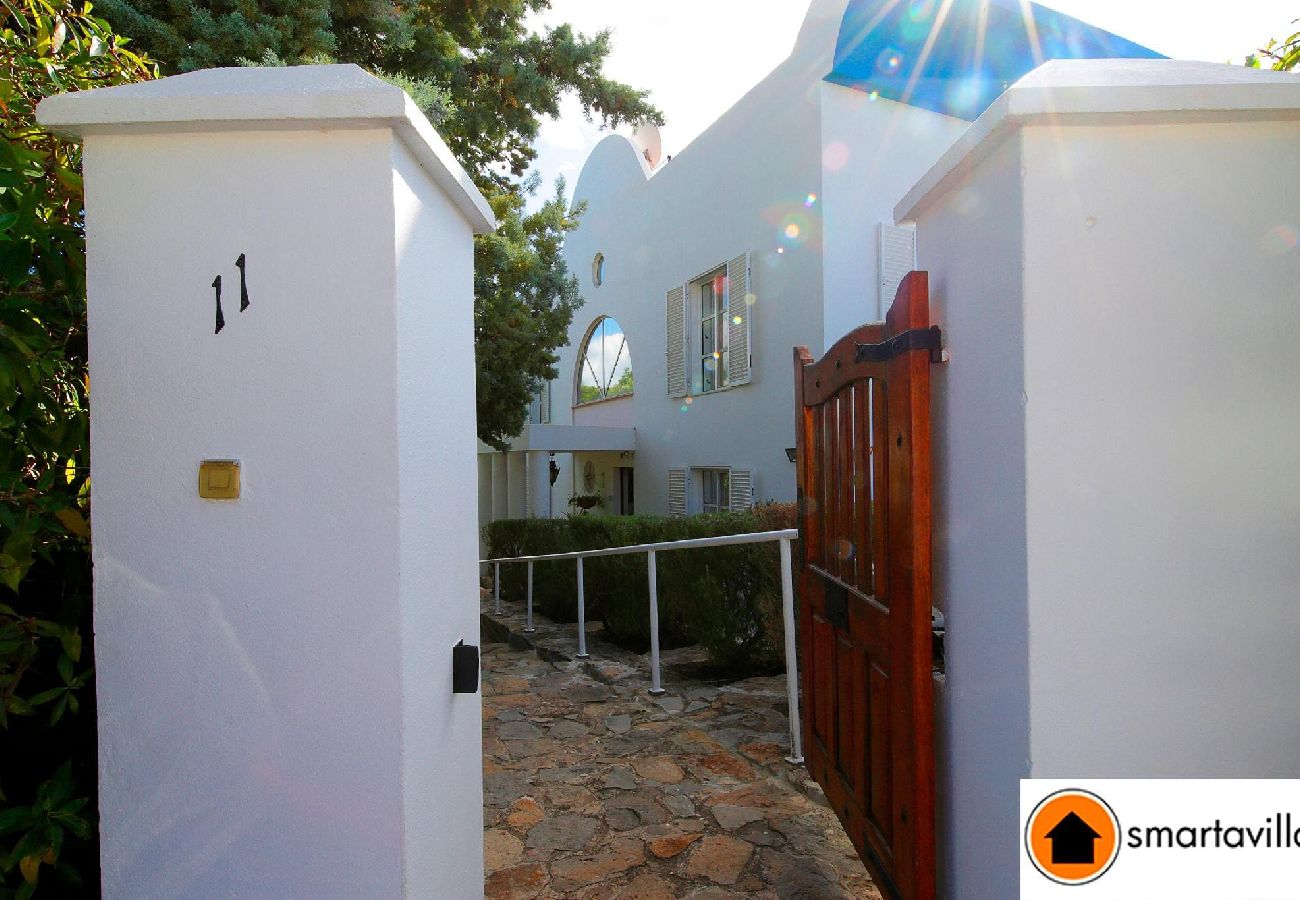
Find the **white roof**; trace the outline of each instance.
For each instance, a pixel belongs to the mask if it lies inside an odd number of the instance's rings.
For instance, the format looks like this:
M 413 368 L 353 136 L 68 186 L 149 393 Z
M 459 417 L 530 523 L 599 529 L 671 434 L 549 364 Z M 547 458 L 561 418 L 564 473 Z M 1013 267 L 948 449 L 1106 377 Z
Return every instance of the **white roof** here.
M 42 100 L 37 109 L 37 120 L 54 132 L 79 138 L 96 134 L 153 131 L 193 131 L 260 128 L 387 127 L 393 130 L 478 233 L 491 232 L 497 224 L 485 199 L 426 118 L 404 91 L 350 64 L 325 66 L 250 67 L 207 69 L 151 81 L 52 96 Z
M 1071 122 L 1119 123 L 1216 121 L 1300 118 L 1300 74 L 1221 64 L 1159 59 L 1099 59 L 1091 60 L 1054 60 L 1043 64 L 1015 83 L 976 121 L 904 197 L 894 210 L 896 222 L 913 221 L 933 200 L 991 152 L 1007 135 L 1026 124 Z

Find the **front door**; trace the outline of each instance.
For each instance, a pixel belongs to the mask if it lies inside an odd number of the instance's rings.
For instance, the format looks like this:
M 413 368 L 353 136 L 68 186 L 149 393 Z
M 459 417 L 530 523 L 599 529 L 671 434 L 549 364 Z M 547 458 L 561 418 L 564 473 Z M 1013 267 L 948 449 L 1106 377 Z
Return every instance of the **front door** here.
M 634 467 L 620 467 L 616 470 L 618 474 L 619 492 L 618 514 L 626 516 L 634 515 Z
M 795 378 L 800 524 L 802 532 L 800 633 L 805 711 L 805 753 L 810 772 L 823 788 L 860 855 L 887 897 L 926 900 L 935 893 L 934 775 L 930 573 L 930 470 L 929 365 L 938 348 L 938 330 L 929 326 L 927 274 L 913 271 L 903 281 L 885 322 L 862 326 L 839 341 L 816 363 L 805 348 L 795 348 Z

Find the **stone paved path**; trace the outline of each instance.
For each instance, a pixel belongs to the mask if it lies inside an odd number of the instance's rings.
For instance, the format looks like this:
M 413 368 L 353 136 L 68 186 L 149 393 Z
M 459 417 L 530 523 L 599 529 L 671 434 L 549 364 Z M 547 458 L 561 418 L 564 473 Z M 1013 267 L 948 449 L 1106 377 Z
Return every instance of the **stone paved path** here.
M 657 900 L 661 898 L 876 898 L 880 897 L 817 788 L 802 769 L 787 763 L 785 702 L 781 678 L 756 678 L 728 685 L 713 685 L 665 675 L 666 696 L 651 698 L 642 660 L 594 640 L 591 661 L 566 659 L 573 651 L 572 627 L 562 631 L 540 619 L 532 647 L 523 647 L 517 614 L 486 618 L 484 639 L 509 637 L 515 643 L 484 643 L 483 668 L 486 894 L 489 899 L 570 897 L 609 900 Z

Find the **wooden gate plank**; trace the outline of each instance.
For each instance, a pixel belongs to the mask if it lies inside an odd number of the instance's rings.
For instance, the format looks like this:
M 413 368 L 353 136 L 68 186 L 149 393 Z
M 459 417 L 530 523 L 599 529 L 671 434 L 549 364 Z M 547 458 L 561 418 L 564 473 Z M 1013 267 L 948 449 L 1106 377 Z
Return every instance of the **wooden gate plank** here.
M 794 351 L 800 524 L 804 543 L 800 561 L 801 623 L 805 701 L 810 712 L 805 725 L 805 750 L 811 774 L 821 785 L 883 893 L 901 900 L 929 900 L 935 894 L 933 699 L 930 651 L 930 503 L 929 352 L 919 349 L 859 352 L 860 345 L 877 345 L 910 331 L 929 332 L 926 273 L 914 272 L 905 277 L 885 322 L 862 326 L 837 342 L 816 363 L 804 347 Z

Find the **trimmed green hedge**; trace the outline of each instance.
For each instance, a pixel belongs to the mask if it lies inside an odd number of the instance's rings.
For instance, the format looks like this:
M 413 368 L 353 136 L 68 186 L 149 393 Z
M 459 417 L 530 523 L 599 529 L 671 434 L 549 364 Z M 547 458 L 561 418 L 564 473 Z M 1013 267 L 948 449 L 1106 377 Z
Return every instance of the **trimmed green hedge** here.
M 661 645 L 665 648 L 695 643 L 706 647 L 714 664 L 727 669 L 761 670 L 779 665 L 783 653 L 778 545 L 772 543 L 662 552 L 658 556 L 659 604 Z M 515 557 L 781 529 L 796 527 L 794 504 L 768 504 L 747 512 L 709 514 L 681 518 L 584 516 L 565 519 L 502 520 L 488 525 L 484 531 L 490 557 Z M 643 554 L 588 558 L 583 565 L 588 620 L 601 619 L 610 638 L 631 649 L 644 650 L 649 644 L 647 556 Z M 576 622 L 576 563 L 568 560 L 534 563 L 534 609 L 557 622 Z M 502 567 L 502 598 L 520 603 L 526 599 L 526 564 L 507 564 Z

